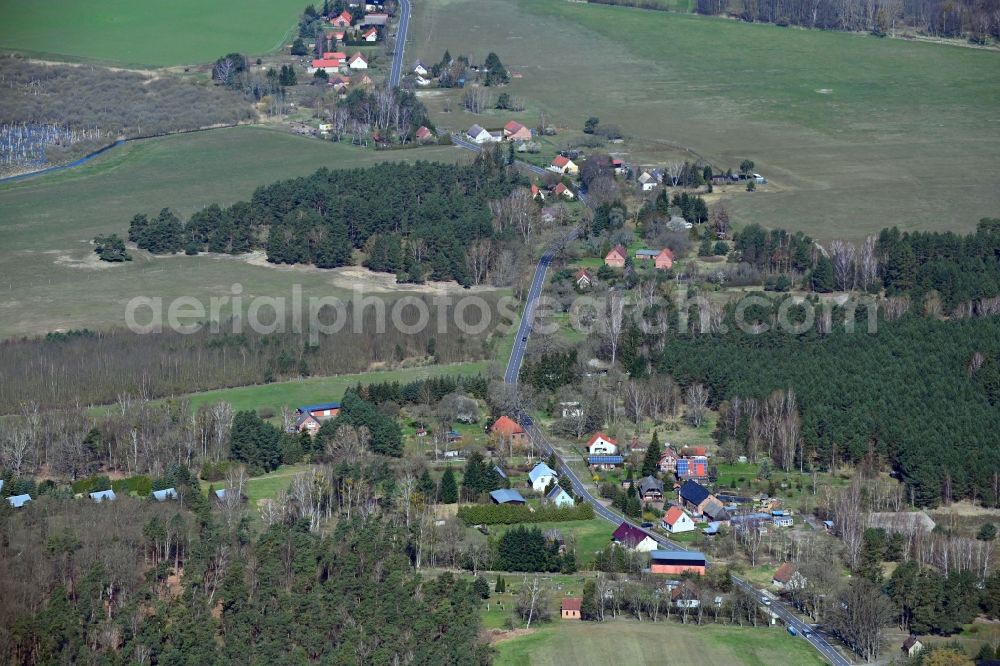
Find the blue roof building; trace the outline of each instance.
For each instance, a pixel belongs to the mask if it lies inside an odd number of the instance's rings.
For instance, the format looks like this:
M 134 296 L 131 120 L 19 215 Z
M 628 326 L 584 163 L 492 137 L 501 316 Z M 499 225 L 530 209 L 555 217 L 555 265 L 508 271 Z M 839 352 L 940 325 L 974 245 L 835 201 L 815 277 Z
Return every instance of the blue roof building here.
M 622 465 L 624 462 L 624 457 L 621 455 L 594 455 L 587 458 L 588 465 Z
M 506 473 L 498 466 L 494 466 L 494 470 L 498 475 L 500 478 L 504 479 L 508 478 Z
M 687 480 L 680 488 L 680 498 L 694 506 L 697 506 L 710 496 L 708 489 L 695 481 L 691 480 Z
M 20 494 L 22 495 L 10 496 L 8 500 L 10 504 L 13 508 L 20 508 L 32 500 L 31 496 L 28 494 Z
M 698 566 L 703 567 L 707 566 L 707 559 L 704 554 L 696 551 L 664 550 L 655 550 L 650 552 L 650 558 L 651 564 L 666 565 L 675 565 Z
M 171 499 L 176 500 L 178 497 L 177 493 L 175 489 L 171 487 L 171 488 L 153 491 L 152 496 L 158 501 L 162 502 Z
M 718 521 L 714 521 L 709 523 L 707 527 L 702 530 L 704 534 L 710 536 L 718 534 L 718 533 L 722 524 Z
M 224 489 L 219 489 L 215 490 L 215 494 L 218 500 L 219 499 L 224 499 L 226 494 L 226 489 L 222 488 Z
M 522 505 L 526 504 L 526 500 L 521 495 L 518 491 L 511 489 L 500 489 L 490 492 L 490 499 L 496 504 L 517 504 Z
M 112 501 L 116 500 L 116 496 L 113 490 L 109 489 L 108 490 L 98 491 L 90 493 L 89 496 L 92 500 L 99 503 L 105 501 Z
M 331 402 L 329 403 L 318 403 L 318 404 L 302 406 L 296 409 L 300 413 L 308 413 L 318 411 L 323 411 L 337 409 L 341 409 L 341 403 L 337 402 Z

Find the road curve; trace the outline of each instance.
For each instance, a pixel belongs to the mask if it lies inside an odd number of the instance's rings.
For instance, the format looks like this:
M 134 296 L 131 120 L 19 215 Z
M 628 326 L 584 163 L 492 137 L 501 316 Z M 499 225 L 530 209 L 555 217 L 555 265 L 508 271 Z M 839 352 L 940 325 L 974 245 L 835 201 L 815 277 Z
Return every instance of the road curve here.
M 592 506 L 596 515 L 616 526 L 624 522 L 644 531 L 666 550 L 689 550 L 683 546 L 670 540 L 659 533 L 644 529 L 636 523 L 601 503 L 590 491 L 574 470 L 566 463 L 527 413 L 521 411 L 516 416 L 534 443 L 546 456 L 555 455 L 559 474 L 570 479 L 574 493 L 582 498 Z M 508 384 L 517 384 L 527 346 L 533 327 L 537 306 L 549 267 L 554 257 L 566 242 L 575 238 L 579 230 L 574 228 L 570 233 L 556 242 L 543 253 L 536 267 L 526 299 L 524 310 L 505 370 L 504 381 Z M 734 576 L 732 582 L 753 597 L 761 605 L 771 609 L 787 626 L 794 627 L 798 634 L 834 666 L 851 666 L 851 662 L 839 653 L 821 633 L 801 620 L 782 602 L 774 599 L 769 606 L 764 604 L 761 592 L 746 581 Z M 453 142 L 462 147 L 479 153 L 480 147 L 453 136 Z M 808 638 L 804 635 L 807 630 L 811 633 Z M 581 198 L 585 201 L 585 194 L 581 193 Z
M 390 88 L 399 86 L 403 70 L 407 32 L 411 9 L 410 0 L 400 0 L 400 19 L 397 28 L 393 58 L 390 70 L 389 81 Z

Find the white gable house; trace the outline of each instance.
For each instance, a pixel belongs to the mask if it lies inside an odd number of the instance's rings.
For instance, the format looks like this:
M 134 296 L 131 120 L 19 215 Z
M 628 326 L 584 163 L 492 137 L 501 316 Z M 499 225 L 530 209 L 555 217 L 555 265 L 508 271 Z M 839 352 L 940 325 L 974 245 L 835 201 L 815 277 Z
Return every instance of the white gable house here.
M 618 451 L 617 441 L 601 433 L 597 433 L 592 437 L 588 443 L 589 454 L 593 456 L 596 455 L 616 455 Z
M 538 492 L 543 492 L 549 484 L 558 479 L 558 474 L 543 462 L 535 466 L 529 473 L 529 478 L 532 489 Z

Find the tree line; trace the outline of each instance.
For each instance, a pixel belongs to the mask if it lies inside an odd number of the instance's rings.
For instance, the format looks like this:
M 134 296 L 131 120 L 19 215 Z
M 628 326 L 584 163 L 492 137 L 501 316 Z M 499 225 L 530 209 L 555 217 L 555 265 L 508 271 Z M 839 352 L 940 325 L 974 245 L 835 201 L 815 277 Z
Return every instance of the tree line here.
M 957 2 L 945 2 L 941 0 L 884 0 L 880 2 L 868 3 L 857 0 L 822 0 L 818 2 L 805 2 L 798 0 L 698 0 L 695 7 L 698 13 L 708 15 L 732 15 L 749 22 L 765 22 L 783 26 L 794 25 L 810 28 L 864 32 L 883 37 L 908 29 L 932 36 L 949 38 L 966 37 L 973 43 L 985 44 L 989 39 L 1000 39 L 1000 21 L 992 4 L 981 0 L 961 0 Z
M 823 247 L 801 232 L 789 232 L 781 229 L 767 230 L 756 224 L 745 227 L 733 235 L 736 259 L 756 269 L 798 279 L 811 290 L 820 293 L 839 291 L 885 292 L 888 296 L 905 297 L 912 302 L 923 303 L 928 314 L 966 316 L 1000 313 L 1000 219 L 982 218 L 972 234 L 962 235 L 951 232 L 900 232 L 896 227 L 888 228 L 858 244 L 836 240 Z
M 192 334 L 168 330 L 143 334 L 122 330 L 97 331 L 77 330 L 38 337 L 0 341 L 0 414 L 19 413 L 26 402 L 42 407 L 59 409 L 78 402 L 84 405 L 115 403 L 122 394 L 146 400 L 212 389 L 273 382 L 298 377 L 362 372 L 374 362 L 391 366 L 413 357 L 442 363 L 485 358 L 491 355 L 489 341 L 493 326 L 479 335 L 442 333 L 430 325 L 416 333 L 403 333 L 389 324 L 379 336 L 368 333 L 376 329 L 377 315 L 375 307 L 354 308 L 347 304 L 345 325 L 335 333 L 322 333 L 312 341 L 306 333 L 296 332 L 291 320 L 272 333 L 257 333 L 244 324 L 237 332 L 231 320 L 222 321 L 216 334 L 208 324 Z M 428 311 L 435 322 L 442 307 L 427 300 Z M 401 319 L 411 325 L 416 316 L 408 306 L 401 313 Z M 334 321 L 338 315 L 324 308 L 319 317 L 325 322 Z M 497 316 L 495 295 L 481 294 Z M 387 312 L 396 297 L 387 294 Z

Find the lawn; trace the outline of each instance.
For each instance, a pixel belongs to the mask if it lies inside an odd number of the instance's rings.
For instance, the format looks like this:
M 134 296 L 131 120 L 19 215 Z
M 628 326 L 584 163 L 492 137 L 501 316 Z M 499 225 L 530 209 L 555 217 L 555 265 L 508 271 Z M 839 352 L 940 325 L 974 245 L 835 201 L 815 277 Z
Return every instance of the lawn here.
M 767 666 L 781 663 L 802 666 L 825 663 L 804 639 L 791 636 L 779 627 L 746 628 L 712 625 L 682 625 L 673 621 L 639 623 L 622 620 L 600 623 L 556 620 L 533 633 L 497 643 L 497 666 L 541 666 L 578 663 L 591 664 L 668 664 L 675 666 L 714 664 L 729 664 L 751 666 Z
M 3 27 L 0 31 L 0 47 L 57 58 L 142 66 L 161 66 L 210 62 L 222 55 L 236 51 L 252 55 L 259 55 L 277 49 L 290 35 L 305 4 L 300 0 L 249 0 L 242 2 L 215 0 L 207 3 L 197 0 L 156 0 L 139 3 L 122 0 L 98 0 L 94 2 L 81 2 L 74 0 L 51 0 L 27 3 L 19 0 L 0 0 Z
M 247 503 L 250 508 L 250 515 L 255 518 L 258 516 L 256 508 L 258 501 L 262 499 L 273 499 L 282 491 L 287 490 L 290 485 L 292 477 L 308 470 L 310 465 L 301 464 L 297 465 L 283 465 L 269 474 L 251 478 L 246 482 L 245 493 L 248 499 Z M 220 489 L 226 487 L 226 480 L 212 482 L 201 480 L 201 487 L 207 493 L 209 488 Z
M 0 338 L 73 328 L 104 328 L 123 324 L 125 302 L 136 296 L 160 296 L 166 302 L 177 296 L 193 296 L 204 302 L 210 296 L 229 295 L 235 282 L 242 285 L 244 295 L 289 296 L 293 285 L 301 285 L 305 296 L 347 294 L 332 286 L 328 272 L 275 269 L 226 256 L 189 256 L 154 257 L 139 251 L 132 262 L 115 265 L 98 262 L 89 243 L 96 234 L 126 234 L 130 218 L 138 212 L 155 213 L 168 206 L 184 217 L 211 203 L 227 204 L 250 196 L 255 188 L 277 180 L 309 174 L 320 167 L 345 168 L 370 165 L 385 160 L 387 154 L 261 128 L 243 127 L 198 134 L 153 139 L 127 144 L 77 169 L 0 186 L 0 263 L 3 267 L 0 288 Z M 447 146 L 391 152 L 391 159 L 453 161 L 464 158 L 466 153 Z
M 236 411 L 268 408 L 277 414 L 282 406 L 295 407 L 306 404 L 313 404 L 340 400 L 347 389 L 360 383 L 365 384 L 387 382 L 405 383 L 433 376 L 470 376 L 485 372 L 488 364 L 484 362 L 468 362 L 412 368 L 325 377 L 314 377 L 285 382 L 217 390 L 187 395 L 193 410 L 202 405 L 225 401 L 230 403 Z
M 577 552 L 578 566 L 583 567 L 593 561 L 595 553 L 603 549 L 610 541 L 614 526 L 607 521 L 596 517 L 590 520 L 582 521 L 548 522 L 532 523 L 527 527 L 536 527 L 544 531 L 551 529 L 559 530 L 567 540 L 572 536 L 577 542 Z M 498 536 L 508 529 L 508 526 L 491 526 L 491 532 L 495 532 Z
M 904 228 L 971 230 L 979 218 L 1000 211 L 1000 163 L 993 158 L 1000 146 L 995 110 L 1000 104 L 1000 56 L 997 52 L 852 34 L 748 24 L 726 19 L 553 0 L 428 0 L 415 5 L 408 56 L 436 63 L 444 51 L 469 54 L 480 61 L 492 49 L 517 76 L 505 92 L 525 98 L 527 111 L 476 116 L 461 111 L 455 90 L 451 113 L 439 113 L 448 94 L 435 90 L 421 93 L 440 126 L 464 129 L 475 121 L 497 126 L 510 116 L 534 127 L 540 111 L 562 131 L 555 141 L 578 132 L 588 115 L 622 126 L 627 143 L 608 148 L 646 165 L 699 156 L 718 167 L 737 167 L 741 159 L 750 157 L 769 182 L 753 194 L 734 187 L 724 194 L 736 224 L 755 222 L 804 230 L 821 238 L 859 238 L 892 223 Z

